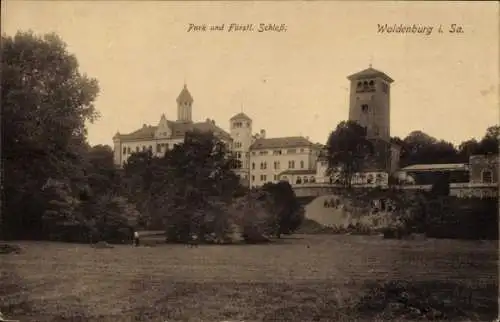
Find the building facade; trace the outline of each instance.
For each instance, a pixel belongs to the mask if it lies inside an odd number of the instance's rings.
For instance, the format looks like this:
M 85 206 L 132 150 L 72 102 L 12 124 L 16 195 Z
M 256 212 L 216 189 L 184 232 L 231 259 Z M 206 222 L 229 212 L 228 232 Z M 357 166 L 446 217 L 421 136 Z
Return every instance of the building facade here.
M 163 156 L 167 150 L 172 149 L 175 144 L 179 144 L 184 142 L 186 132 L 195 130 L 205 132 L 211 132 L 225 143 L 230 149 L 232 146 L 232 139 L 231 135 L 216 125 L 214 120 L 207 119 L 203 122 L 193 122 L 192 117 L 193 98 L 188 90 L 185 84 L 176 100 L 177 106 L 177 120 L 173 121 L 166 118 L 165 114 L 161 115 L 159 122 L 156 126 L 145 124 L 139 129 L 131 133 L 125 134 L 116 133 L 113 138 L 114 152 L 114 161 L 117 166 L 123 166 L 131 155 L 137 152 L 150 150 L 156 156 Z
M 314 177 L 314 173 L 316 169 L 316 163 L 321 149 L 321 145 L 312 143 L 309 139 L 301 136 L 293 137 L 265 138 L 265 131 L 261 131 L 260 135 L 254 137 L 254 141 L 250 148 L 250 161 L 251 187 L 257 187 L 269 182 L 277 182 L 281 180 L 285 180 L 294 183 L 292 176 L 297 175 L 302 176 L 302 172 L 306 171 L 305 178 Z

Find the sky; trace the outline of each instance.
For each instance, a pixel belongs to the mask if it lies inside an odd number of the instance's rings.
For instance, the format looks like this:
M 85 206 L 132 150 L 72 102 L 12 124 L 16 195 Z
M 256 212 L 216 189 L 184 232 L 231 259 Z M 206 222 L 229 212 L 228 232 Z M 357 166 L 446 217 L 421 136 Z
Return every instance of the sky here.
M 112 144 L 112 136 L 118 131 L 123 134 L 131 132 L 146 124 L 157 125 L 163 112 L 168 119 L 176 120 L 176 98 L 185 82 L 194 99 L 193 118 L 196 122 L 211 118 L 223 129 L 229 130 L 229 118 L 242 111 L 253 119 L 253 132 L 265 129 L 267 137 L 308 136 L 311 141 L 325 143 L 329 134 L 339 122 L 348 118 L 348 76 L 371 66 L 394 78 L 391 90 L 391 135 L 403 137 L 414 130 L 421 130 L 435 137 L 457 144 L 472 137 L 481 138 L 489 125 L 499 124 L 499 4 L 495 2 L 349 2 L 345 1 L 233 2 L 197 1 L 181 2 L 167 1 L 32 1 L 2 0 L 1 24 L 2 32 L 8 35 L 30 30 L 38 34 L 56 32 L 68 45 L 68 50 L 78 58 L 81 72 L 99 80 L 100 92 L 95 104 L 101 115 L 99 120 L 88 126 L 88 139 L 91 144 Z M 378 33 L 378 24 L 434 26 L 432 34 Z M 189 24 L 225 25 L 225 31 L 188 32 Z M 227 32 L 230 23 L 254 24 L 254 32 Z M 260 23 L 285 24 L 286 31 L 257 32 Z M 448 33 L 451 23 L 462 26 L 464 33 Z M 444 32 L 438 33 L 437 28 L 441 25 Z

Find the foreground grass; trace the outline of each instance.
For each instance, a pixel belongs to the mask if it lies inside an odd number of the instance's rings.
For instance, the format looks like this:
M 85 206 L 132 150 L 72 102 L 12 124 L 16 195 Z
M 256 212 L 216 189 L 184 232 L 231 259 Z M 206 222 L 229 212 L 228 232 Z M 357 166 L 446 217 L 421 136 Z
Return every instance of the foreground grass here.
M 269 245 L 225 246 L 203 246 L 191 248 L 181 245 L 164 245 L 153 247 L 116 246 L 112 249 L 94 249 L 86 245 L 54 243 L 17 243 L 25 250 L 22 254 L 0 255 L 0 311 L 24 321 L 210 321 L 233 320 L 256 321 L 309 321 L 398 320 L 433 319 L 490 321 L 497 317 L 497 302 L 498 280 L 497 262 L 498 250 L 494 242 L 472 242 L 441 240 L 413 241 L 384 240 L 379 237 L 349 236 L 300 236 Z

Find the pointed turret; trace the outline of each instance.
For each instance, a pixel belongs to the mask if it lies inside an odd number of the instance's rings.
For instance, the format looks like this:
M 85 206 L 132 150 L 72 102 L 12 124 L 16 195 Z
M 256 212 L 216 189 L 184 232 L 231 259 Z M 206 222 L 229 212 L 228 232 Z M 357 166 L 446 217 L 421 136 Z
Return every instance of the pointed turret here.
M 186 84 L 184 84 L 184 86 L 178 97 L 177 96 L 178 117 L 177 121 L 180 122 L 192 122 L 192 108 L 193 98 L 190 93 L 188 89 Z

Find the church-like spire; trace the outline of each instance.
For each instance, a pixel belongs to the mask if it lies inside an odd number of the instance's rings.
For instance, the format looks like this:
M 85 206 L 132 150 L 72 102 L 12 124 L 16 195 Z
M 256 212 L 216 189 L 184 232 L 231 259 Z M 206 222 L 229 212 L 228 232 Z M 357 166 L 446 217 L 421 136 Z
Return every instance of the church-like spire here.
M 187 85 L 184 83 L 183 89 L 181 91 L 178 97 L 177 98 L 177 102 L 180 103 L 191 103 L 193 102 L 193 98 L 190 93 L 188 89 L 187 90 Z
M 177 120 L 180 122 L 192 122 L 192 108 L 193 98 L 190 93 L 188 89 L 186 84 L 184 84 L 184 86 L 179 95 L 177 98 Z

